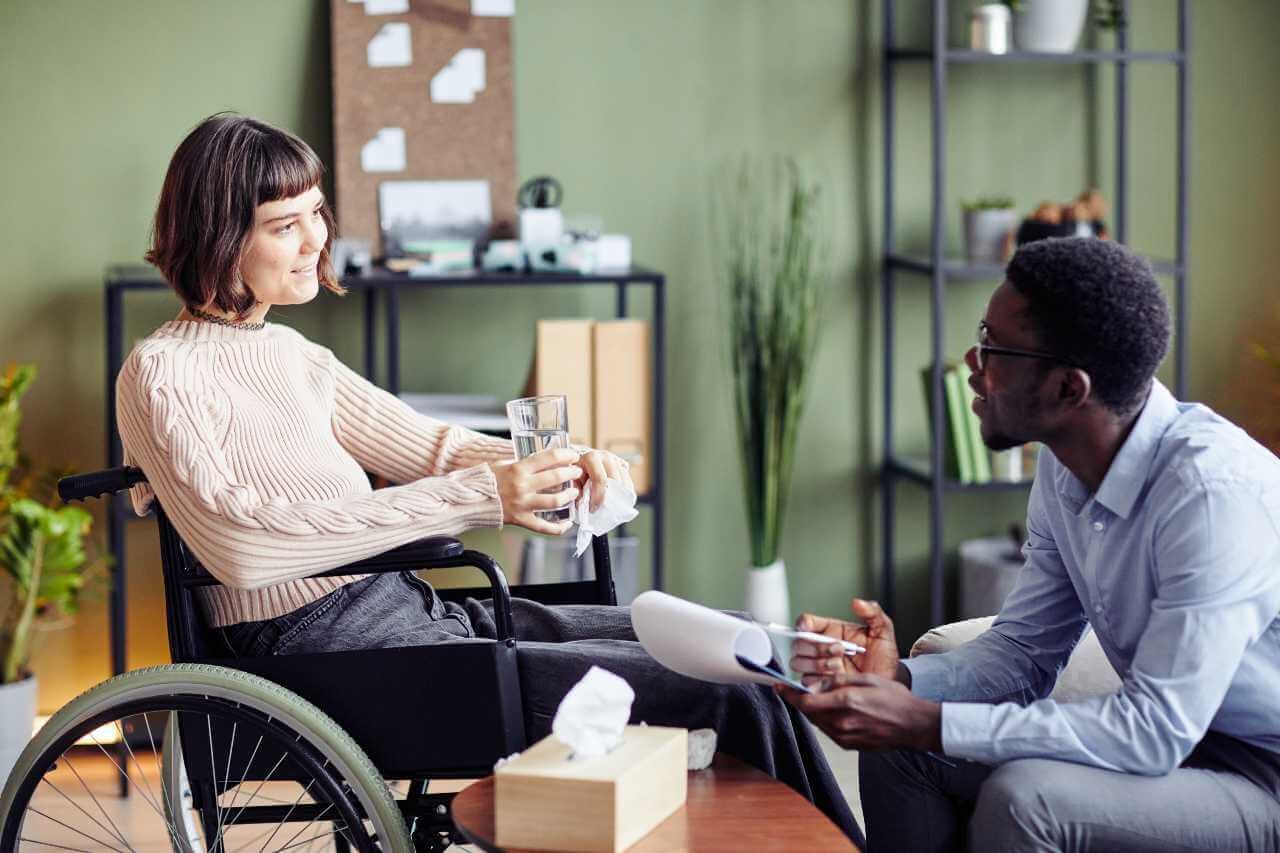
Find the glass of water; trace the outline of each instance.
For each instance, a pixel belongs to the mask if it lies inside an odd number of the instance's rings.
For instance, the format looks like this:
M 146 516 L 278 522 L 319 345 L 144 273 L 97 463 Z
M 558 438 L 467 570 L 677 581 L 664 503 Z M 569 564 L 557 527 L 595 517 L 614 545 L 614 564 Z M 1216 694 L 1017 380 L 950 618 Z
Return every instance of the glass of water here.
M 567 414 L 567 401 L 565 395 L 543 395 L 509 401 L 506 405 L 516 459 L 520 459 L 549 448 L 566 448 L 570 447 Z M 570 500 L 565 506 L 553 510 L 536 512 L 537 517 L 553 522 L 561 522 L 574 519 L 574 505 Z M 544 493 L 556 493 L 571 487 L 571 483 L 566 481 L 558 486 L 543 490 Z

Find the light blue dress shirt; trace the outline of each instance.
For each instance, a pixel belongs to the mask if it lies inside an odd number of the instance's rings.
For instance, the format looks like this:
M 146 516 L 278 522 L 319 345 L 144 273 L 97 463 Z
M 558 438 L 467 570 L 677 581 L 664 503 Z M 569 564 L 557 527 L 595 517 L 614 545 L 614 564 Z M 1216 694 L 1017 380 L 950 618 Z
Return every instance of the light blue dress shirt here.
M 1280 745 L 1280 459 L 1204 405 L 1180 403 L 1156 381 L 1145 406 L 1095 495 L 1044 448 L 1028 505 L 1026 563 L 991 630 L 951 652 L 908 660 L 913 693 L 942 703 L 942 741 L 945 754 L 989 764 L 1030 757 L 1056 759 L 1138 774 L 1162 775 L 1177 767 L 1210 728 L 1277 753 Z M 1123 683 L 1118 693 L 1066 703 L 1047 699 L 1074 646 L 1090 625 Z

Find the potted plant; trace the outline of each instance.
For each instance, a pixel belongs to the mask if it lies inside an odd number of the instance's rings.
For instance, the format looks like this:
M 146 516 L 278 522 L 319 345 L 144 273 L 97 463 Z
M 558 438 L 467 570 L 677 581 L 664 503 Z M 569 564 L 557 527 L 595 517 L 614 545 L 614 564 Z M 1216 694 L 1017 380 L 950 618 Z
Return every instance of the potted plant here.
M 1002 264 L 1007 258 L 1011 248 L 1013 235 L 1017 225 L 1017 216 L 1012 198 L 1004 196 L 989 196 L 962 203 L 966 253 L 969 264 Z
M 1015 44 L 1018 50 L 1055 53 L 1066 53 L 1074 51 L 1081 35 L 1089 9 L 1089 0 L 1003 0 L 1013 11 L 1013 31 Z M 1104 29 L 1118 29 L 1125 25 L 1122 0 L 1094 0 L 1094 21 L 1097 26 Z
M 35 473 L 22 463 L 18 435 L 21 419 L 20 399 L 35 378 L 34 364 L 10 366 L 0 378 L 0 779 L 4 779 L 32 733 L 36 707 L 36 677 L 28 670 L 35 632 L 42 627 L 49 627 L 56 618 L 74 615 L 87 578 L 105 565 L 105 560 L 92 557 L 86 545 L 93 517 L 84 509 L 59 505 L 54 490 L 55 472 Z
M 818 238 L 817 186 L 806 183 L 794 161 L 776 158 L 767 168 L 747 161 L 726 176 L 718 218 L 728 319 L 729 349 L 735 418 L 752 563 L 747 573 L 746 609 L 759 619 L 787 624 L 791 619 L 785 565 L 781 557 L 781 539 L 794 462 L 794 453 L 818 331 L 820 292 L 826 276 Z

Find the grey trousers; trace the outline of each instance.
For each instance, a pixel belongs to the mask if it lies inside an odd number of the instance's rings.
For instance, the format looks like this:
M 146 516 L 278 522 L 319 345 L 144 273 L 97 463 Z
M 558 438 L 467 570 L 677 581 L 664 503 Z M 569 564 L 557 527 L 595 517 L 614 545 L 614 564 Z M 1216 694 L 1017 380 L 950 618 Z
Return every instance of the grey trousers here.
M 952 767 L 922 753 L 908 751 L 862 752 L 859 757 L 859 782 L 870 851 L 1109 851 L 1280 851 L 1280 802 L 1272 792 L 1231 770 L 1184 766 L 1163 777 L 1144 777 L 1058 761 L 1038 759 L 1015 760 L 996 767 L 951 759 Z
M 630 721 L 691 728 L 711 728 L 717 731 L 719 750 L 736 757 L 779 779 L 809 799 L 860 847 L 863 837 L 809 723 L 765 685 L 715 685 L 676 674 L 655 661 L 636 641 L 628 608 L 589 605 L 550 607 L 518 598 L 511 600 L 527 739 L 532 742 L 549 734 L 552 718 L 563 696 L 595 664 L 624 678 L 636 692 Z M 243 655 L 289 654 L 433 644 L 469 637 L 496 638 L 491 601 L 466 600 L 465 605 L 442 601 L 428 584 L 409 573 L 377 575 L 348 585 L 293 612 L 274 619 L 231 626 L 221 631 L 232 653 Z

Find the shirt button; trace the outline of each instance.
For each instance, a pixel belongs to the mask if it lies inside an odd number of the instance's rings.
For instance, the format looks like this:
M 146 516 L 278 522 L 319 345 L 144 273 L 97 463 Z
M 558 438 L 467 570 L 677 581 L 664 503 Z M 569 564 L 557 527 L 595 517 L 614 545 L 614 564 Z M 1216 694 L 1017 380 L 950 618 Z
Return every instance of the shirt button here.
M 1094 613 L 1101 614 L 1103 611 L 1103 606 L 1100 604 L 1096 604 L 1094 608 Z
M 1104 530 L 1105 526 L 1103 522 L 1099 521 L 1094 521 L 1092 526 L 1095 531 L 1100 532 Z

